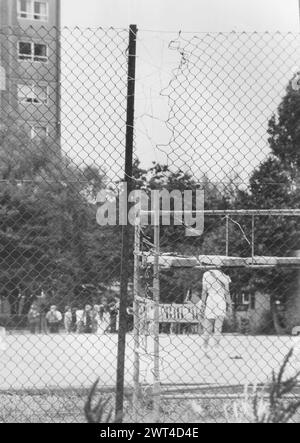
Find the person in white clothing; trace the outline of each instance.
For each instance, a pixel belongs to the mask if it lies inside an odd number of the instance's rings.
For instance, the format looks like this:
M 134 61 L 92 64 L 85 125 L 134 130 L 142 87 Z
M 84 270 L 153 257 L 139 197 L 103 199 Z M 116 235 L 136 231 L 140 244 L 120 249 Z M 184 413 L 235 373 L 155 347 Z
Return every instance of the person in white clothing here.
M 60 323 L 62 320 L 62 315 L 55 305 L 54 305 L 52 306 L 51 306 L 50 310 L 46 315 L 46 319 L 50 334 L 57 334 L 59 331 L 59 327 Z
M 231 282 L 230 277 L 220 270 L 216 269 L 212 269 L 204 273 L 203 279 L 201 307 L 203 316 L 204 342 L 205 355 L 208 356 L 208 350 L 210 338 L 214 335 L 217 347 L 220 343 L 224 321 L 227 315 L 227 310 L 230 317 L 232 314 L 232 303 L 230 295 L 230 290 L 229 286 Z

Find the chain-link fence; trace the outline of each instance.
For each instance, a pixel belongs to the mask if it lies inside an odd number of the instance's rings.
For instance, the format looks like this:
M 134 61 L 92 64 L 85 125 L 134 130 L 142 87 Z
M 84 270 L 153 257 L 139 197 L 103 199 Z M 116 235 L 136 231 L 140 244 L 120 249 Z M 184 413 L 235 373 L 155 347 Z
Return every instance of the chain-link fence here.
M 97 394 L 103 399 L 110 398 L 107 408 L 114 407 L 117 365 L 120 294 L 124 288 L 124 273 L 129 276 L 126 316 L 124 421 L 201 422 L 252 421 L 270 412 L 267 394 L 273 369 L 276 373 L 291 348 L 295 348 L 286 371 L 292 377 L 300 366 L 300 350 L 296 336 L 300 331 L 299 187 L 300 105 L 298 66 L 300 42 L 298 35 L 277 33 L 173 34 L 139 31 L 137 35 L 134 160 L 129 182 L 123 183 L 128 142 L 128 83 L 134 79 L 128 75 L 128 29 L 61 29 L 32 26 L 1 29 L 0 233 L 1 237 L 0 296 L 0 320 L 3 330 L 0 370 L 0 419 L 4 422 L 73 422 L 84 421 L 84 407 L 90 387 L 99 378 Z M 125 188 L 128 184 L 136 192 L 130 199 L 136 210 L 131 209 Z M 285 404 L 273 385 L 273 404 Z M 129 208 L 132 224 L 123 237 Z M 124 245 L 128 244 L 128 261 L 122 263 Z M 255 397 L 259 407 L 255 418 Z

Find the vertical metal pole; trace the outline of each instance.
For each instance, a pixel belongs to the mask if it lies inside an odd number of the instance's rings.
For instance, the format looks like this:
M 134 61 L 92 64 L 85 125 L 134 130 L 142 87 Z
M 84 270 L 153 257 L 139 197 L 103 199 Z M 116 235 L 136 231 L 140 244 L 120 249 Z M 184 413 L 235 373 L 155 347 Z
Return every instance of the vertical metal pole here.
M 56 66 L 57 71 L 56 80 L 56 135 L 56 139 L 59 150 L 61 147 L 61 51 L 61 32 L 62 34 L 61 27 L 61 0 L 57 0 L 56 5 Z M 60 154 L 60 149 L 59 152 Z
M 127 323 L 127 306 L 128 284 L 128 275 L 130 239 L 130 234 L 131 230 L 127 221 L 127 225 L 122 227 L 122 245 L 121 266 L 120 299 L 119 319 L 118 342 L 117 367 L 116 384 L 116 393 L 115 420 L 122 423 L 123 417 L 124 391 L 125 356 Z M 125 181 L 127 184 L 128 196 L 132 189 L 133 155 L 134 125 L 134 112 L 136 57 L 136 45 L 137 25 L 130 25 L 129 34 L 128 63 L 128 76 L 127 99 L 126 134 L 125 169 Z
M 228 258 L 229 254 L 229 217 L 230 216 L 226 215 L 226 255 Z
M 140 359 L 139 355 L 140 341 L 140 323 L 139 300 L 138 302 L 140 279 L 139 257 L 140 249 L 140 225 L 135 226 L 135 246 L 134 269 L 134 303 L 133 305 L 134 313 L 134 368 L 133 383 L 134 387 L 133 396 L 134 420 L 136 424 L 138 421 L 138 405 L 140 385 L 139 381 L 140 367 Z
M 153 332 L 154 336 L 154 368 L 153 375 L 154 373 L 153 394 L 153 406 L 154 422 L 159 422 L 160 412 L 160 376 L 159 353 L 159 308 L 160 288 L 159 267 L 160 245 L 160 209 L 159 204 L 160 202 L 158 194 L 156 194 L 154 204 L 155 215 L 154 226 L 154 245 L 155 249 L 154 253 L 153 280 L 153 290 L 154 312 Z
M 251 247 L 251 251 L 252 263 L 253 265 L 253 261 L 255 253 L 255 218 L 256 217 L 252 216 L 252 232 Z

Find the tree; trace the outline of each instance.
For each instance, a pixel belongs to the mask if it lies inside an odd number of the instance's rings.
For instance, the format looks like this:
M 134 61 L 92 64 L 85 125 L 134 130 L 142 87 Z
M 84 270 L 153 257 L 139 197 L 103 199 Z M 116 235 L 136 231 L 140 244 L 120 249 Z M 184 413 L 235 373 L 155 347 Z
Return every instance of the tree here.
M 197 189 L 203 189 L 205 198 L 204 205 L 205 209 L 226 209 L 230 208 L 231 203 L 230 199 L 234 198 L 234 192 L 229 193 L 229 187 L 233 184 L 228 182 L 221 186 L 210 181 L 204 173 L 200 183 L 190 173 L 180 170 L 173 170 L 167 166 L 154 163 L 152 167 L 147 171 L 140 168 L 138 161 L 134 167 L 136 187 L 146 191 L 150 197 L 151 190 L 166 190 L 170 192 L 174 190 L 178 190 L 182 193 L 187 190 L 193 191 L 195 198 L 195 193 Z M 204 234 L 200 236 L 190 237 L 186 237 L 184 222 L 179 226 L 174 225 L 174 218 L 172 215 L 170 226 L 162 226 L 160 230 L 160 247 L 162 252 L 198 257 L 202 253 L 212 254 L 216 253 L 217 248 L 220 248 L 220 253 L 225 253 L 225 223 L 218 218 L 205 218 Z M 188 289 L 192 287 L 196 290 L 201 291 L 202 273 L 194 270 L 180 269 L 171 270 L 161 272 L 161 289 L 160 293 L 162 302 L 168 303 L 173 302 L 183 303 Z M 145 249 L 151 249 L 151 243 L 153 243 L 153 227 L 143 228 L 143 236 L 146 241 L 145 245 Z M 149 268 L 147 286 L 151 288 L 152 270 Z M 170 208 L 173 209 L 173 204 L 171 200 Z
M 96 233 L 94 204 L 90 200 L 105 184 L 105 173 L 93 167 L 79 168 L 56 147 L 51 145 L 48 140 L 34 141 L 28 137 L 26 128 L 19 125 L 16 121 L 11 120 L 2 125 L 0 133 L 0 231 L 1 243 L 0 258 L 1 262 L 0 279 L 2 295 L 9 297 L 13 315 L 18 313 L 18 303 L 14 302 L 20 290 L 26 289 L 30 292 L 44 288 L 54 295 L 54 299 L 65 303 L 73 294 L 73 289 L 76 285 L 87 281 L 90 269 L 87 265 L 90 252 L 95 247 L 92 235 Z
M 277 115 L 272 116 L 268 124 L 269 143 L 271 152 L 267 159 L 254 171 L 250 179 L 249 190 L 245 192 L 240 192 L 237 201 L 237 206 L 245 208 L 269 209 L 292 208 L 299 208 L 300 200 L 299 184 L 300 172 L 300 92 L 293 89 L 293 80 L 288 85 L 285 96 L 278 108 Z M 270 271 L 264 271 L 249 279 L 247 284 L 271 293 L 274 318 L 274 322 L 277 327 L 277 332 L 288 331 L 294 326 L 300 323 L 300 313 L 299 292 L 296 288 L 298 271 L 278 269 Z M 295 250 L 300 249 L 300 232 L 299 219 L 295 217 L 260 217 L 256 225 L 256 255 L 289 256 L 294 254 Z M 280 301 L 285 307 L 285 321 L 280 324 L 276 315 L 276 301 Z M 237 242 L 236 246 L 240 247 Z

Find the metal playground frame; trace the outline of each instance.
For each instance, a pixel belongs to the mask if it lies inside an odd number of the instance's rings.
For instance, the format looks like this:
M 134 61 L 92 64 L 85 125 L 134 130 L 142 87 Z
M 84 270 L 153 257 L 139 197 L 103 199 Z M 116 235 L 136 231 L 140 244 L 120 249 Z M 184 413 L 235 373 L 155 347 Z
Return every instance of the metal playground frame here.
M 265 268 L 283 267 L 300 269 L 300 257 L 283 257 L 255 256 L 255 219 L 262 216 L 285 217 L 300 217 L 300 209 L 276 209 L 244 210 L 213 210 L 193 211 L 193 213 L 200 212 L 205 216 L 220 216 L 225 217 L 226 225 L 226 254 L 222 256 L 212 256 L 186 257 L 160 253 L 160 216 L 165 213 L 174 213 L 178 211 L 162 211 L 159 206 L 159 200 L 154 202 L 154 209 L 150 211 L 140 211 L 136 218 L 134 248 L 134 357 L 133 392 L 133 405 L 137 413 L 140 390 L 140 365 L 141 339 L 146 330 L 142 326 L 147 322 L 152 323 L 151 332 L 154 342 L 152 357 L 153 357 L 153 407 L 154 419 L 159 419 L 161 393 L 160 372 L 160 358 L 159 325 L 163 321 L 162 316 L 164 306 L 160 304 L 160 272 L 167 268 L 189 268 L 206 270 L 221 266 L 236 268 L 260 269 Z M 231 216 L 244 216 L 251 217 L 252 221 L 251 248 L 251 257 L 229 257 L 229 225 Z M 152 306 L 152 316 L 148 319 L 142 316 L 147 316 L 146 302 L 141 295 L 141 272 L 144 262 L 153 267 L 153 285 L 151 289 L 153 300 L 148 300 Z M 141 249 L 141 215 L 154 215 L 153 227 L 154 231 L 154 239 L 152 252 L 145 254 Z

